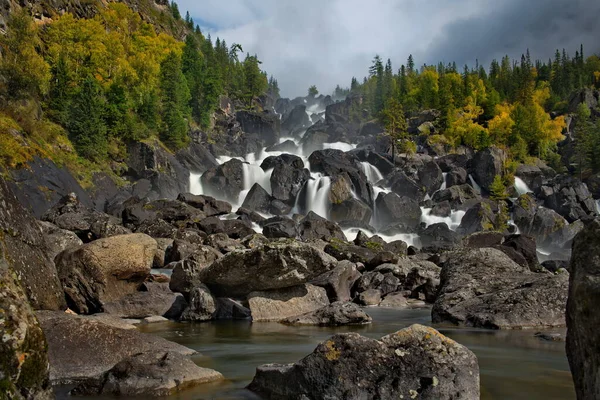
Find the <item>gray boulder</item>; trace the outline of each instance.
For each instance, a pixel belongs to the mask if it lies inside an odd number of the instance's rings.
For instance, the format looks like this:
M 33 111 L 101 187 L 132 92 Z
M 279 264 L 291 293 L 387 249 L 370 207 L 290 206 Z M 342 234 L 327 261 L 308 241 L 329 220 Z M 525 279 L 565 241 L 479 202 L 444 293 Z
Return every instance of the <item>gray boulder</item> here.
M 296 363 L 287 365 L 271 364 L 259 367 L 255 376 L 248 388 L 266 399 L 314 400 L 321 399 L 348 399 L 385 400 L 414 398 L 436 400 L 453 400 L 459 398 L 469 400 L 479 399 L 479 369 L 476 356 L 465 347 L 444 336 L 432 328 L 415 325 L 384 337 L 379 341 L 361 336 L 356 333 L 339 334 L 318 345 L 314 352 Z
M 191 321 L 195 322 L 200 321 L 208 321 L 214 319 L 217 312 L 217 300 L 212 295 L 209 289 L 205 285 L 200 284 L 191 291 L 189 297 L 189 305 L 183 312 L 180 318 L 183 321 Z
M 310 282 L 311 284 L 325 288 L 328 296 L 331 302 L 345 302 L 350 301 L 351 297 L 350 290 L 356 281 L 360 278 L 360 274 L 357 269 L 355 264 L 349 261 L 341 261 L 335 268 L 314 279 Z
M 281 322 L 290 325 L 306 325 L 329 326 L 354 325 L 362 325 L 371 323 L 372 319 L 357 304 L 346 302 L 335 302 L 316 311 L 293 317 L 288 318 Z
M 103 307 L 106 314 L 128 319 L 141 319 L 153 316 L 160 316 L 174 320 L 178 319 L 186 307 L 187 303 L 183 295 L 165 291 L 148 291 L 144 292 L 139 292 L 127 295 L 122 298 L 112 302 L 105 303 Z
M 325 289 L 308 284 L 267 291 L 259 291 L 253 292 L 248 295 L 248 302 L 253 321 L 257 322 L 270 321 L 282 321 L 288 318 L 312 312 L 320 309 L 328 305 L 329 303 Z

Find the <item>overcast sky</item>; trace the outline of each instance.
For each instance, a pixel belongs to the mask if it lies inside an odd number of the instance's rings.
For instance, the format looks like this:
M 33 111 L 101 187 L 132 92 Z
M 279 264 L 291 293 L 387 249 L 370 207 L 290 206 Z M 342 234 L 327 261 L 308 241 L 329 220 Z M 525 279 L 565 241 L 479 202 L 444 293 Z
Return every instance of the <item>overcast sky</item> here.
M 573 56 L 580 43 L 584 44 L 587 55 L 600 51 L 600 0 L 202 0 L 179 0 L 180 10 L 187 10 L 204 31 L 225 39 L 229 45 L 240 43 L 246 52 L 256 53 L 263 62 L 263 69 L 277 78 L 284 97 L 305 95 L 309 86 L 315 83 L 321 92 L 331 93 L 337 84 L 347 87 L 353 75 L 363 79 L 375 54 L 380 54 L 384 59 L 391 58 L 395 71 L 412 53 L 417 64 L 456 61 L 458 65 L 474 64 L 476 59 L 487 66 L 493 58 L 501 58 L 505 53 L 517 58 L 529 47 L 532 56 L 546 59 L 553 56 L 555 49 L 565 47 Z

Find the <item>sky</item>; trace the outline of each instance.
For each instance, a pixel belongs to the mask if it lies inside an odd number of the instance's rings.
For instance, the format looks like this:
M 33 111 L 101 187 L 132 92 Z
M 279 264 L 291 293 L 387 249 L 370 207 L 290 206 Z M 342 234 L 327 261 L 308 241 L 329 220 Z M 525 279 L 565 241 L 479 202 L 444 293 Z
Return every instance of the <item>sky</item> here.
M 226 40 L 227 44 L 240 43 L 245 51 L 257 55 L 263 63 L 262 68 L 277 79 L 283 97 L 305 96 L 309 86 L 316 85 L 322 93 L 331 94 L 337 84 L 343 87 L 349 86 L 352 76 L 362 79 L 366 74 L 374 56 L 378 53 L 384 60 L 390 57 L 395 71 L 412 54 L 417 65 L 456 62 L 458 66 L 474 65 L 476 60 L 487 66 L 492 59 L 499 59 L 506 54 L 517 58 L 529 48 L 533 58 L 547 59 L 554 56 L 556 48 L 565 48 L 572 56 L 582 43 L 585 54 L 600 53 L 600 0 L 301 0 L 178 0 L 180 10 L 187 10 L 204 32 Z

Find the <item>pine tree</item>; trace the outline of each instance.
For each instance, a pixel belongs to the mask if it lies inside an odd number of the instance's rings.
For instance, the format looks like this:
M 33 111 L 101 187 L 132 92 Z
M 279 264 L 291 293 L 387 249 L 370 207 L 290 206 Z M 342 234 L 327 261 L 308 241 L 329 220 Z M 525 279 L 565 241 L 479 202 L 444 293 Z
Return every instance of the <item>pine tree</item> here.
M 104 119 L 105 106 L 100 87 L 94 77 L 87 77 L 83 82 L 78 93 L 74 96 L 70 110 L 67 127 L 69 132 L 69 136 L 75 147 L 79 155 L 90 160 L 99 161 L 105 158 L 107 153 L 107 131 Z
M 180 57 L 172 51 L 161 64 L 160 73 L 161 101 L 161 112 L 163 124 L 160 134 L 161 140 L 168 146 L 173 149 L 178 149 L 184 146 L 189 140 L 187 135 L 188 129 L 188 125 L 186 119 L 189 115 L 189 102 L 191 98 L 185 77 L 182 71 Z
M 267 79 L 260 69 L 260 62 L 255 54 L 253 57 L 248 54 L 243 64 L 244 69 L 245 85 L 243 95 L 249 107 L 251 108 L 254 98 L 261 95 L 267 89 Z
M 380 122 L 384 125 L 386 133 L 391 138 L 392 162 L 395 163 L 395 148 L 399 141 L 405 139 L 407 136 L 407 122 L 403 112 L 402 104 L 395 98 L 390 98 L 385 107 L 380 114 Z
M 313 85 L 309 87 L 308 92 L 308 96 L 313 98 L 317 96 L 319 93 L 318 89 L 317 89 L 316 85 Z

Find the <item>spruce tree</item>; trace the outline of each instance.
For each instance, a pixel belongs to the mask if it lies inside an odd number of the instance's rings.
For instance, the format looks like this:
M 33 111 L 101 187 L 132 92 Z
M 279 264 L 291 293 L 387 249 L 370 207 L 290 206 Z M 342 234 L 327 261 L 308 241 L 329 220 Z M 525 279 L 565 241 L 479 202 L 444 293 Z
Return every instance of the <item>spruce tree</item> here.
M 161 64 L 160 73 L 161 101 L 161 114 L 163 123 L 161 128 L 160 135 L 161 140 L 169 147 L 175 150 L 185 146 L 188 141 L 188 126 L 186 118 L 189 116 L 189 101 L 191 97 L 187 83 L 181 67 L 181 59 L 175 52 L 171 52 Z

